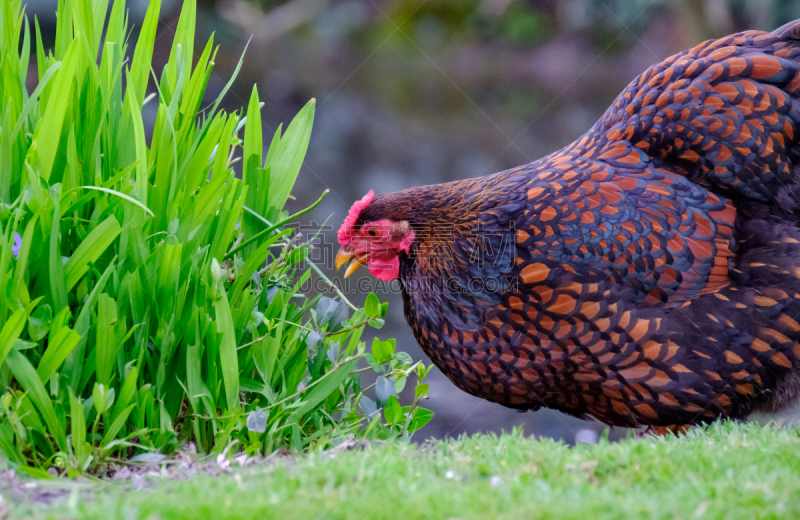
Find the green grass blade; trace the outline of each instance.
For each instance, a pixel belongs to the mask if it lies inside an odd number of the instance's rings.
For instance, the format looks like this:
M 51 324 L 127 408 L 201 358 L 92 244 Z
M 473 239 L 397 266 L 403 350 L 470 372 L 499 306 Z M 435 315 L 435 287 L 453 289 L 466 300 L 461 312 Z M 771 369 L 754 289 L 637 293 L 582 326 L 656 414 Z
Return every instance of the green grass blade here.
M 57 446 L 62 450 L 66 450 L 66 442 L 65 425 L 59 421 L 52 404 L 36 371 L 23 354 L 15 350 L 11 350 L 6 357 L 6 364 L 13 375 L 30 397 L 36 408 L 42 416 L 49 432 L 55 438 Z
M 64 267 L 62 262 L 60 232 L 61 213 L 60 210 L 60 184 L 56 184 L 50 188 L 50 196 L 54 206 L 49 248 L 49 273 L 51 294 L 54 312 L 57 312 L 68 306 L 67 291 L 64 275 Z
M 47 69 L 44 75 L 39 81 L 37 86 L 25 104 L 16 124 L 11 133 L 10 141 L 15 141 L 17 136 L 23 125 L 27 120 L 29 115 L 38 105 L 38 100 L 41 93 L 52 77 L 61 66 L 61 62 L 56 62 Z
M 224 97 L 233 84 L 239 73 L 241 69 L 246 51 L 249 46 L 250 40 L 248 40 L 237 64 L 229 80 L 220 92 L 213 104 L 211 108 L 210 113 L 216 113 L 217 110 Z
M 96 186 L 81 186 L 81 189 L 86 189 L 100 191 L 114 195 L 123 199 L 137 206 L 142 209 L 151 216 L 155 216 L 154 213 L 141 202 L 130 196 L 112 189 Z M 138 169 L 138 161 L 137 163 L 137 171 Z M 137 179 L 138 177 L 138 171 L 137 173 Z
M 147 151 L 143 123 L 141 117 L 141 106 L 137 97 L 133 96 L 125 100 L 130 112 L 133 132 L 136 163 L 135 178 L 135 183 L 141 202 L 141 206 L 152 216 L 156 216 L 147 208 L 148 198 L 148 170 Z M 130 74 L 128 77 L 129 85 L 132 80 Z M 146 88 L 146 84 L 142 87 Z
M 71 388 L 69 388 L 70 413 L 71 433 L 71 441 L 74 455 L 79 462 L 84 460 L 91 452 L 91 447 L 86 444 L 86 428 L 83 402 L 76 396 Z
M 116 302 L 106 294 L 104 293 L 99 295 L 98 301 L 97 320 L 96 342 L 95 346 L 97 382 L 108 387 L 110 386 L 112 373 L 113 364 L 120 346 L 116 333 L 116 329 L 115 325 L 118 319 L 118 315 Z
M 263 149 L 262 134 L 262 127 L 260 109 L 260 104 L 257 89 L 254 85 L 252 90 L 250 99 L 247 110 L 243 146 L 243 173 L 242 180 L 247 183 L 250 175 L 254 173 L 256 169 L 262 167 L 262 153 Z
M 137 105 L 141 105 L 143 101 L 150 73 L 156 33 L 161 5 L 161 0 L 151 0 L 149 3 L 131 64 L 128 86 L 133 88 L 131 93 L 135 92 L 137 97 Z
M 72 86 L 75 80 L 74 74 L 79 50 L 80 43 L 76 40 L 70 45 L 58 70 L 53 85 L 53 91 L 59 94 L 49 97 L 44 113 L 36 128 L 32 144 L 29 150 L 29 157 L 33 154 L 37 160 L 31 161 L 31 165 L 38 169 L 38 173 L 45 181 L 49 180 L 55 158 L 58 151 L 66 109 L 71 99 Z
M 72 387 L 76 387 L 81 379 L 84 367 L 84 352 L 88 339 L 92 315 L 92 310 L 99 295 L 104 290 L 105 286 L 115 269 L 114 259 L 112 259 L 106 269 L 96 283 L 86 299 L 84 300 L 83 305 L 75 321 L 75 329 L 77 333 L 81 335 L 81 341 L 78 346 L 74 349 L 72 354 L 67 358 L 63 372 Z
M 222 334 L 219 354 L 221 370 L 227 403 L 227 409 L 232 410 L 238 408 L 239 396 L 239 387 L 238 382 L 239 374 L 235 330 L 228 299 L 218 274 L 215 274 L 214 286 L 217 293 L 214 305 L 218 330 Z M 212 273 L 219 273 L 219 265 L 216 259 L 211 259 L 216 268 L 212 267 Z
M 134 399 L 136 395 L 136 389 L 138 374 L 138 369 L 132 366 L 121 388 L 113 408 L 111 415 L 112 421 L 116 420 L 122 412 Z
M 282 137 L 269 163 L 270 177 L 269 207 L 281 209 L 287 201 L 303 162 L 307 150 L 313 124 L 315 109 L 315 100 L 312 99 L 297 115 L 291 123 Z
M 106 19 L 106 15 L 108 11 L 108 6 L 109 0 L 93 0 L 91 4 L 92 19 L 94 23 L 93 32 L 94 42 L 93 40 L 94 48 L 93 46 L 94 56 L 98 54 L 102 40 L 103 29 Z
M 166 69 L 171 95 L 175 93 L 175 89 L 179 76 L 188 77 L 191 72 L 191 68 L 194 49 L 194 37 L 196 18 L 196 0 L 188 0 L 183 2 L 171 49 L 170 56 Z
M 27 309 L 16 309 L 6 321 L 0 331 L 0 366 L 1 366 L 17 340 L 18 340 L 24 328 L 28 315 Z
M 293 412 L 293 416 L 297 418 L 301 417 L 320 404 L 320 402 L 328 397 L 351 373 L 357 366 L 359 359 L 354 358 L 340 366 L 336 371 L 329 372 L 319 380 L 319 381 L 304 397 L 302 405 Z
M 69 259 L 64 267 L 64 277 L 67 289 L 70 291 L 89 269 L 90 264 L 94 263 L 108 248 L 114 241 L 121 231 L 121 227 L 114 216 L 110 216 L 97 226 L 81 243 Z
M 63 327 L 49 338 L 48 345 L 38 365 L 37 372 L 42 382 L 46 383 L 81 340 L 81 336 L 67 327 Z
M 30 62 L 30 29 L 27 17 L 26 15 L 23 19 L 23 25 L 24 31 L 23 42 L 19 59 L 19 74 L 20 84 L 24 84 L 27 76 L 28 67 Z M 27 94 L 27 93 L 23 88 L 23 94 Z
M 263 150 L 261 117 L 260 112 L 260 105 L 257 90 L 254 85 L 248 107 L 244 134 L 243 153 L 242 181 L 247 184 L 248 188 L 245 204 L 259 214 L 264 215 L 268 208 L 269 179 L 268 172 L 262 168 L 262 154 Z M 242 218 L 242 226 L 245 240 L 250 238 L 263 227 L 252 215 L 244 214 Z M 252 251 L 252 247 L 245 249 L 245 256 Z
M 73 12 L 71 5 L 67 5 L 66 1 L 62 2 L 59 0 L 56 15 L 57 22 L 56 29 L 56 36 L 54 54 L 57 59 L 62 59 L 68 51 L 70 43 L 73 42 L 73 27 L 72 16 Z
M 43 44 L 40 28 L 38 22 L 38 18 L 34 15 L 34 23 L 36 39 L 37 70 L 39 80 L 41 80 L 46 69 L 46 63 L 45 48 Z
M 105 432 L 100 446 L 105 446 L 115 439 L 127 420 L 130 413 L 136 406 L 135 404 L 131 404 L 121 411 L 119 415 L 114 419 L 109 427 Z

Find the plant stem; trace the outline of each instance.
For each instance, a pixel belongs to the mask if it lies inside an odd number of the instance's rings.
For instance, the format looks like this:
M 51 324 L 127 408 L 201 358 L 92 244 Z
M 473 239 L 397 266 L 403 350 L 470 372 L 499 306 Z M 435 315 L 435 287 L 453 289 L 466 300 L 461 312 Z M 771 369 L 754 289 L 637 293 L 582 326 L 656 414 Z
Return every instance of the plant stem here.
M 275 407 L 283 403 L 292 399 L 305 392 L 311 388 L 330 375 L 336 372 L 346 363 L 360 356 L 356 356 L 343 360 L 335 365 L 331 370 L 321 377 L 307 386 L 282 400 L 268 406 L 264 407 L 264 409 L 270 409 Z
M 306 208 L 294 214 L 289 216 L 273 225 L 263 230 L 242 243 L 228 252 L 223 259 L 231 258 L 235 253 L 259 239 L 264 235 L 269 233 L 291 221 L 309 212 L 318 206 L 331 190 L 326 189 L 318 199 L 312 204 Z
M 343 292 L 330 280 L 327 277 L 313 262 L 307 261 L 308 265 L 331 287 L 334 291 L 352 310 L 356 311 L 359 309 L 351 303 L 345 296 Z
M 350 328 L 343 329 L 336 331 L 326 333 L 325 336 L 326 337 L 334 336 L 346 333 L 351 332 L 368 324 L 369 320 L 365 321 L 350 327 Z

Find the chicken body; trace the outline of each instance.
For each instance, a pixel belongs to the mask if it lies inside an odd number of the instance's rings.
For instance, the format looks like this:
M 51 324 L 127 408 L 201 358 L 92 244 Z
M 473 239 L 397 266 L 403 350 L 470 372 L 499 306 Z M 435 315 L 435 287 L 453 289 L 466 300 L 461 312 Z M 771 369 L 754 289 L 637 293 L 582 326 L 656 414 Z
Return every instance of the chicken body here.
M 750 31 L 710 41 L 656 64 L 634 80 L 588 133 L 562 150 L 527 165 L 485 177 L 379 195 L 360 212 L 354 228 L 377 220 L 408 221 L 416 234 L 408 253 L 399 251 L 399 273 L 408 321 L 425 353 L 463 391 L 522 411 L 547 406 L 578 417 L 593 416 L 609 425 L 678 428 L 723 417 L 741 418 L 756 410 L 776 411 L 794 402 L 800 393 L 800 172 L 796 167 L 800 158 L 800 21 L 769 33 Z

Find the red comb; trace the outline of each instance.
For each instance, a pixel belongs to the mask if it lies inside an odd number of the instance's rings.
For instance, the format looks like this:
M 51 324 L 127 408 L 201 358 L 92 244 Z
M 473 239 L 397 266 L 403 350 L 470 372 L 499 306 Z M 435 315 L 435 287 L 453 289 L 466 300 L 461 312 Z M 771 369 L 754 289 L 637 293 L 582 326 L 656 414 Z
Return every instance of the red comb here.
M 344 246 L 350 244 L 353 232 L 353 228 L 358 217 L 362 210 L 368 206 L 372 201 L 374 197 L 374 193 L 371 189 L 363 198 L 353 204 L 349 211 L 347 216 L 344 221 L 337 234 L 339 245 Z

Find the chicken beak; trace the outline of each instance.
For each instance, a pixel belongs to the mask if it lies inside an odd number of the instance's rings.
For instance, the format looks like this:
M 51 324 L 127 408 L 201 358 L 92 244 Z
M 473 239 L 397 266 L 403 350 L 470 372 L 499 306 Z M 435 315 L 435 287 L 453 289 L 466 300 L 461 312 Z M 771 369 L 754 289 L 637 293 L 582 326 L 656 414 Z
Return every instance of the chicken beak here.
M 351 275 L 361 266 L 366 264 L 366 255 L 358 256 L 352 248 L 345 246 L 339 250 L 336 256 L 335 263 L 336 269 L 340 269 L 345 264 L 352 259 L 352 261 L 346 270 L 344 276 L 345 278 Z
M 345 272 L 344 277 L 346 278 L 353 274 L 359 267 L 366 264 L 365 257 L 355 256 L 353 260 Z
M 353 250 L 346 247 L 342 247 L 338 252 L 335 259 L 335 266 L 337 270 L 341 268 L 348 261 L 355 256 L 355 252 Z

